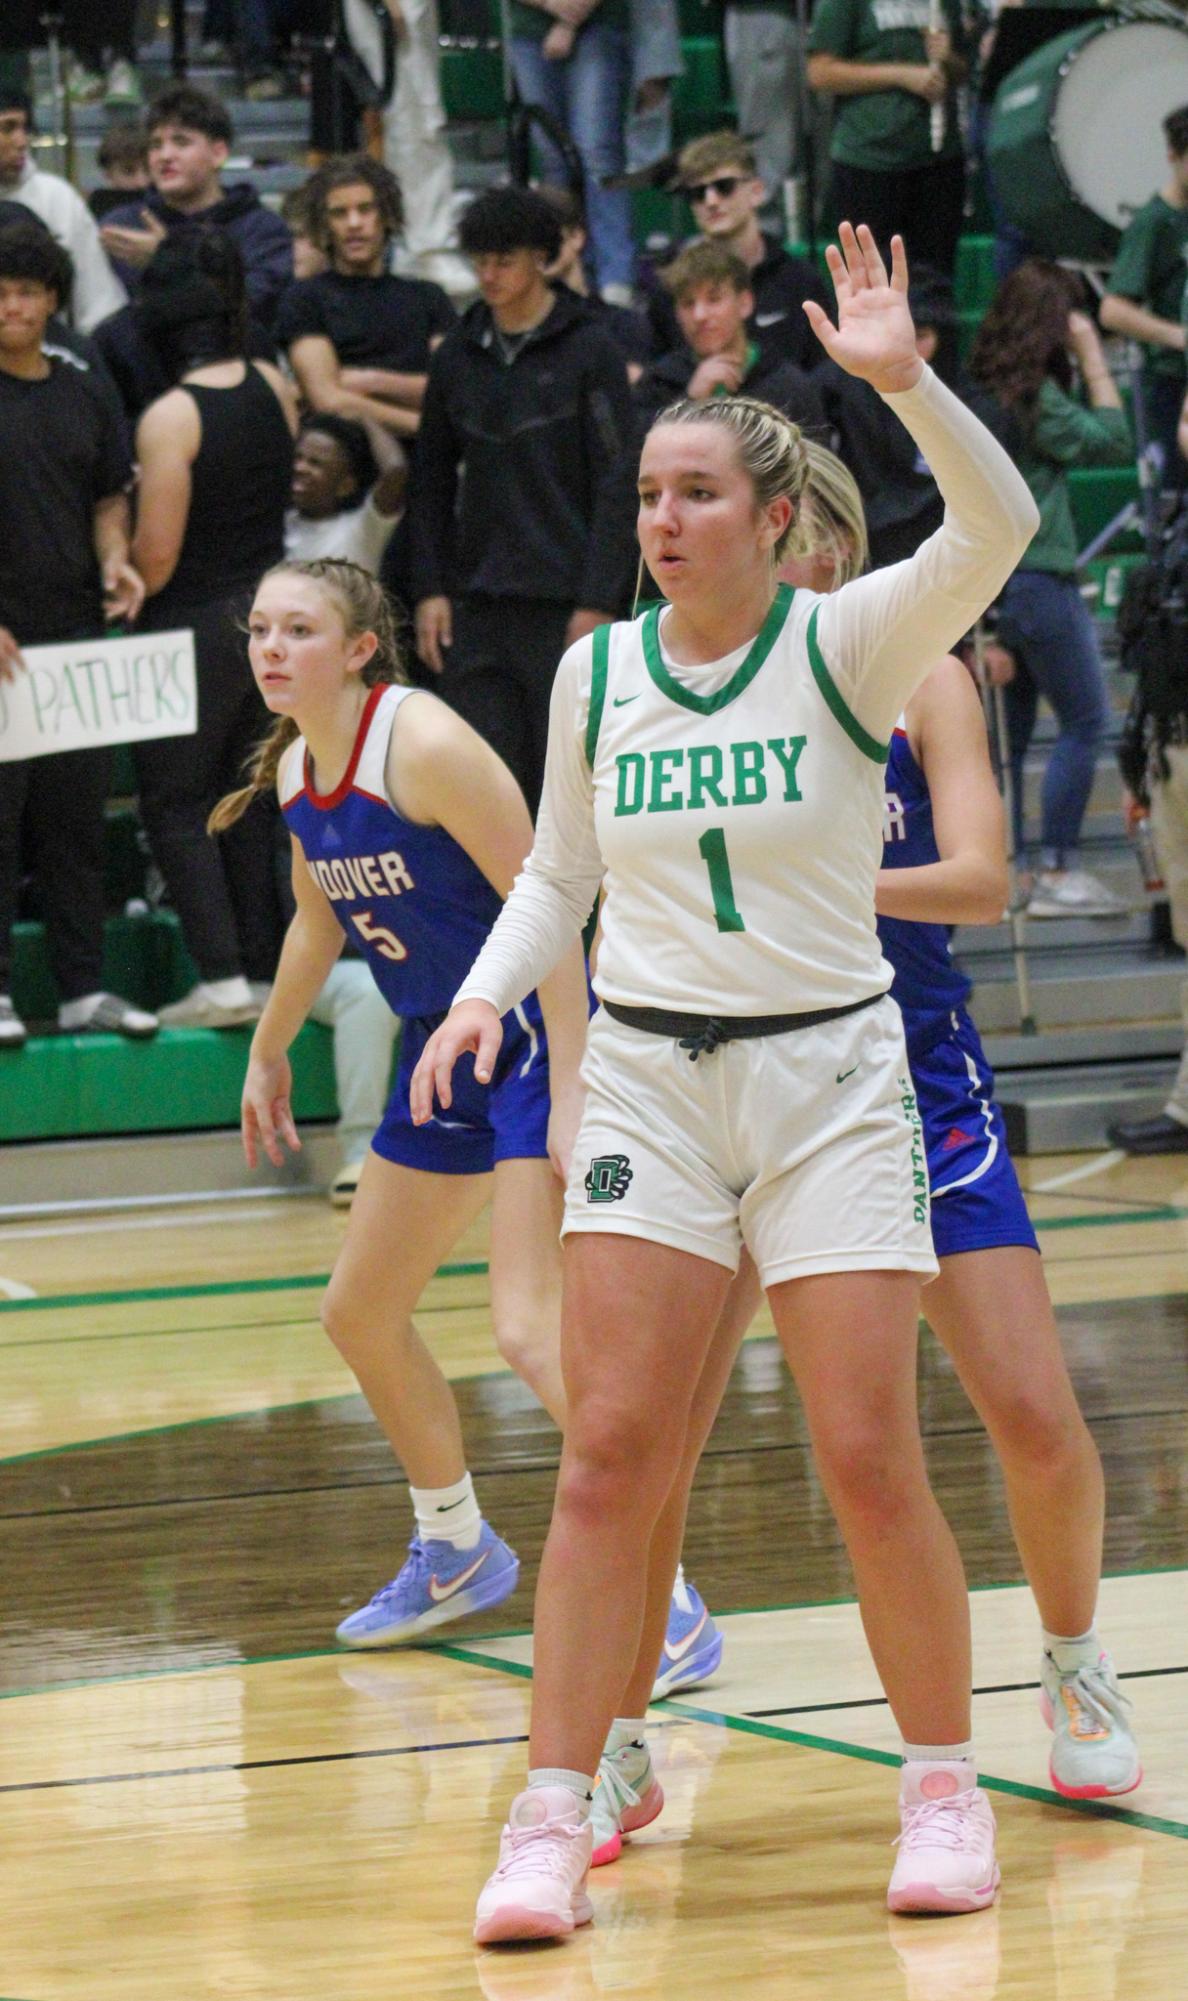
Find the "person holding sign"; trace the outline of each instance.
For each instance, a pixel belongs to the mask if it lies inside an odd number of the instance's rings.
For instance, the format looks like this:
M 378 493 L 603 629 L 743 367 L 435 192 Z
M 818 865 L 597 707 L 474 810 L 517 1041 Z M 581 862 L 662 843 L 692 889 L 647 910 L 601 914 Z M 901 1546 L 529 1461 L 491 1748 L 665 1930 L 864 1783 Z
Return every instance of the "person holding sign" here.
M 44 349 L 46 323 L 70 301 L 71 258 L 33 219 L 0 231 L 0 603 L 0 747 L 9 716 L 4 685 L 25 672 L 22 647 L 101 636 L 105 619 L 134 619 L 144 598 L 144 582 L 129 560 L 129 487 L 132 471 L 122 414 L 108 381 L 79 359 Z M 11 946 L 25 841 L 45 917 L 62 1029 L 146 1037 L 157 1031 L 156 1017 L 102 988 L 104 812 L 113 763 L 110 748 L 99 747 L 0 760 L 0 1047 L 18 1047 L 27 1037 L 10 990 Z

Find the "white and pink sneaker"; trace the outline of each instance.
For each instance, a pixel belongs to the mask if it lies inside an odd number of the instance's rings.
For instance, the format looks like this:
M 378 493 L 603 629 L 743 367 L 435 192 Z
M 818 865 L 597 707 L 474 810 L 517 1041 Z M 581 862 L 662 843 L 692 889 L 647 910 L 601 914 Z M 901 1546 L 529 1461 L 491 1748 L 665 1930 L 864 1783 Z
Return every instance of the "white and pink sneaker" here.
M 976 1786 L 974 1766 L 962 1762 L 905 1765 L 901 1776 L 899 1852 L 888 1889 L 887 1908 L 900 1913 L 964 1913 L 982 1909 L 994 1902 L 1001 1878 L 995 1857 L 995 1820 L 987 1795 Z
M 513 1802 L 501 1839 L 499 1864 L 479 1896 L 474 1932 L 476 1943 L 487 1944 L 562 1937 L 590 1921 L 594 1910 L 585 1889 L 593 1840 L 590 1819 L 581 1817 L 573 1795 L 566 1787 L 538 1787 L 520 1793 Z

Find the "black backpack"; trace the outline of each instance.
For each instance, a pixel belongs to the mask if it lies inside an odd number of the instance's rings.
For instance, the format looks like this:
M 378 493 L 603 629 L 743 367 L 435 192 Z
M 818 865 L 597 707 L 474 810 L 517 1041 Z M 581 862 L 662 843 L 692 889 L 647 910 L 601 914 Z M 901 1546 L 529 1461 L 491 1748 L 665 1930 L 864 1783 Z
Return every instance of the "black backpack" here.
M 1121 668 L 1137 676 L 1140 701 L 1153 720 L 1166 721 L 1188 715 L 1188 507 L 1186 503 L 1166 526 L 1157 556 L 1128 573 L 1117 615 Z

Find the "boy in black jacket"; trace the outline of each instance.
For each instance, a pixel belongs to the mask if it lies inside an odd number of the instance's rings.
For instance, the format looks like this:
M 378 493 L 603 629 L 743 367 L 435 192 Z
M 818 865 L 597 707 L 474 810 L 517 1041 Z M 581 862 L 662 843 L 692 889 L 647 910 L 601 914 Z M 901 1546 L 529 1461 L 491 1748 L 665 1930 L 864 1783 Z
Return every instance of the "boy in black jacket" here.
M 770 403 L 822 443 L 830 436 L 823 394 L 817 378 L 784 357 L 764 350 L 748 331 L 755 305 L 748 267 L 733 251 L 710 240 L 690 244 L 660 275 L 674 303 L 682 343 L 648 367 L 635 387 L 635 400 L 645 430 L 664 407 L 684 396 L 696 401 L 727 394 L 744 394 Z
M 495 748 L 516 775 L 534 812 L 540 798 L 553 676 L 563 649 L 626 608 L 634 566 L 634 428 L 625 363 L 613 343 L 565 288 L 555 292 L 544 273 L 560 252 L 560 225 L 550 205 L 529 190 L 503 187 L 480 195 L 462 218 L 461 246 L 473 262 L 482 296 L 432 356 L 409 502 L 418 652 L 441 681 L 441 693 Z

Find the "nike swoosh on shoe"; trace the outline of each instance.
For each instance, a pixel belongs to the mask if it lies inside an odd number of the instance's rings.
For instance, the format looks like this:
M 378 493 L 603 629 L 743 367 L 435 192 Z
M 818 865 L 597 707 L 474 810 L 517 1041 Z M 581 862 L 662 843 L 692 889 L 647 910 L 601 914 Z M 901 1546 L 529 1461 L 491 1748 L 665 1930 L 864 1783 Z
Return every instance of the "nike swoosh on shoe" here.
M 696 1626 L 676 1644 L 665 1643 L 664 1652 L 671 1661 L 679 1661 L 688 1653 L 702 1632 L 708 1620 L 708 1607 L 703 1612 Z
M 435 1574 L 430 1576 L 428 1588 L 430 1597 L 433 1601 L 438 1603 L 446 1601 L 471 1580 L 484 1563 L 489 1552 L 484 1550 L 475 1562 L 444 1584 L 440 1583 Z

